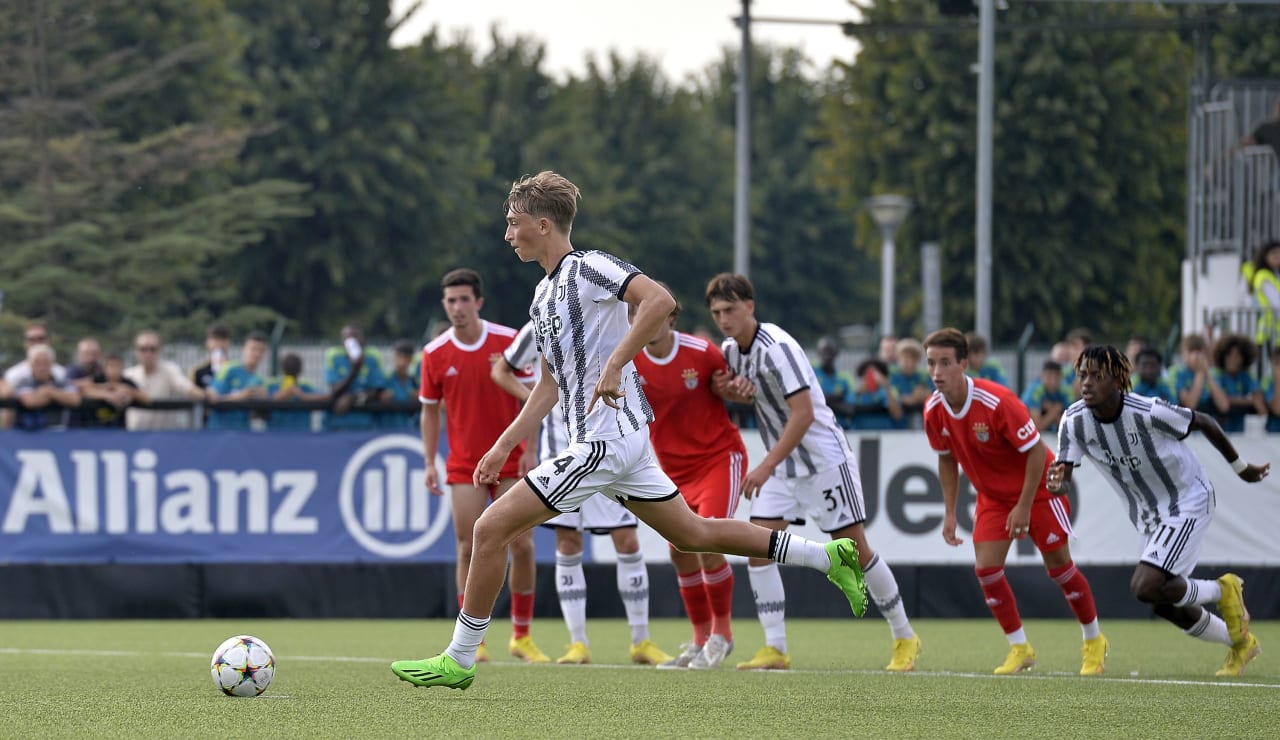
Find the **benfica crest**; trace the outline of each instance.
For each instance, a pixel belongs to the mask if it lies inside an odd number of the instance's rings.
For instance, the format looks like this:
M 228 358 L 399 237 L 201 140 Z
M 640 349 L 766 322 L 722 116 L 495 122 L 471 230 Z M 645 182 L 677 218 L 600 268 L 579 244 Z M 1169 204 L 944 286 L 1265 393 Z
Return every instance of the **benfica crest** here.
M 691 390 L 696 389 L 698 382 L 698 373 L 696 369 L 689 368 L 682 371 L 682 375 L 686 389 Z
M 973 426 L 973 430 L 976 438 L 980 442 L 986 443 L 990 439 L 988 425 L 981 423 L 975 423 Z

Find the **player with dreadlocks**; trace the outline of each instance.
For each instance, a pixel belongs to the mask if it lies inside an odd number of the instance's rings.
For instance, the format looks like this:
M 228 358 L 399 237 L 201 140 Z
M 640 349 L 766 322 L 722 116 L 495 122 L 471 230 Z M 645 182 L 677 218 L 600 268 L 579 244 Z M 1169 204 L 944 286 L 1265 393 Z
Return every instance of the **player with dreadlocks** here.
M 1075 363 L 1082 398 L 1065 411 L 1059 431 L 1059 454 L 1047 477 L 1050 490 L 1058 490 L 1071 481 L 1073 468 L 1089 457 L 1101 468 L 1127 508 L 1132 524 L 1148 538 L 1131 580 L 1131 593 L 1156 613 L 1198 639 L 1231 646 L 1218 676 L 1241 676 L 1246 666 L 1260 651 L 1258 640 L 1249 630 L 1249 615 L 1243 600 L 1243 580 L 1230 572 L 1214 580 L 1191 579 L 1215 505 L 1214 491 L 1197 457 L 1184 439 L 1193 431 L 1201 431 L 1244 482 L 1259 482 L 1269 474 L 1270 464 L 1256 465 L 1244 462 L 1214 417 L 1157 399 L 1130 394 L 1131 366 L 1124 353 L 1112 345 L 1087 347 Z M 1201 606 L 1215 602 L 1221 618 Z

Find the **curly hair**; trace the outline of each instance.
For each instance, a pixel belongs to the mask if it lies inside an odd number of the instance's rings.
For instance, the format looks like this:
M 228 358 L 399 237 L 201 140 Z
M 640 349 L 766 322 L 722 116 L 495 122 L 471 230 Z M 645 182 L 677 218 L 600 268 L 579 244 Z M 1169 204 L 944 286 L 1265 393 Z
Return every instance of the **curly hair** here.
M 1115 379 L 1120 387 L 1123 393 L 1129 393 L 1132 388 L 1132 368 L 1129 360 L 1123 351 L 1112 345 L 1092 345 L 1085 348 L 1077 359 L 1074 366 L 1077 374 L 1083 374 L 1091 364 L 1095 365 L 1098 371 Z
M 1242 368 L 1248 369 L 1257 359 L 1257 348 L 1251 340 L 1241 334 L 1225 334 L 1215 342 L 1213 349 L 1213 361 L 1215 366 L 1225 369 L 1225 360 L 1231 349 L 1236 348 L 1240 350 L 1243 359 Z

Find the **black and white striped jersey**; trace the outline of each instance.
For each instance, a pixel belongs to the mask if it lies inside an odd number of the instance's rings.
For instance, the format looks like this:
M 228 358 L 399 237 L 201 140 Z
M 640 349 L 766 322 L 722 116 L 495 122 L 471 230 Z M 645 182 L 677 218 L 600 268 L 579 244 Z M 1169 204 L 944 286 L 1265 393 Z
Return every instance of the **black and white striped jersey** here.
M 510 367 L 516 370 L 529 370 L 536 380 L 540 375 L 541 367 L 541 356 L 538 351 L 533 322 L 529 321 L 520 329 L 512 343 L 504 352 L 504 359 Z M 567 427 L 562 405 L 558 402 L 544 419 L 541 426 L 539 446 L 539 460 L 544 460 L 557 454 L 568 446 Z
M 768 450 L 776 444 L 791 413 L 787 398 L 797 393 L 807 392 L 812 400 L 814 419 L 801 442 L 775 471 L 776 477 L 791 478 L 808 476 L 834 468 L 843 463 L 855 461 L 843 431 L 826 401 L 815 373 L 804 351 L 796 340 L 775 324 L 760 322 L 748 347 L 742 349 L 731 337 L 722 343 L 723 354 L 734 374 L 749 378 L 756 387 L 755 410 L 763 442 Z
M 652 410 L 643 394 L 634 364 L 628 360 L 622 371 L 623 396 L 615 400 L 620 408 L 614 409 L 598 399 L 589 415 L 587 409 L 605 363 L 630 328 L 627 305 L 622 299 L 629 281 L 640 272 L 636 267 L 609 254 L 598 251 L 573 251 L 564 257 L 556 268 L 539 282 L 530 310 L 538 351 L 542 355 L 556 382 L 570 443 L 615 439 L 640 430 L 653 420 Z
M 1094 460 L 1126 506 L 1130 520 L 1142 532 L 1151 534 L 1165 519 L 1205 515 L 1213 511 L 1214 492 L 1201 464 L 1185 440 L 1190 431 L 1193 411 L 1180 406 L 1173 406 L 1161 399 L 1125 394 L 1120 413 L 1115 420 L 1101 421 L 1080 400 L 1068 408 L 1060 422 L 1058 458 L 1077 467 L 1086 456 Z

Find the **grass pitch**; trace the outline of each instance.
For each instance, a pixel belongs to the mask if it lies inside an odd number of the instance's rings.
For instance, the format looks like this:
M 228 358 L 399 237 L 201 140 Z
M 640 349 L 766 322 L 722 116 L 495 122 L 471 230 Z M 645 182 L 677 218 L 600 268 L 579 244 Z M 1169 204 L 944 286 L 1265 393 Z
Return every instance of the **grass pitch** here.
M 914 674 L 892 676 L 880 670 L 889 660 L 890 639 L 883 621 L 793 620 L 788 623 L 792 672 L 752 673 L 733 671 L 732 663 L 749 657 L 763 643 L 755 620 L 739 619 L 729 666 L 713 672 L 659 671 L 627 664 L 627 625 L 615 620 L 590 622 L 594 666 L 525 666 L 504 654 L 510 625 L 496 621 L 489 634 L 495 661 L 482 667 L 470 690 L 419 689 L 397 680 L 388 667 L 390 660 L 432 655 L 447 645 L 453 622 L 254 620 L 216 621 L 0 622 L 0 737 L 179 737 L 249 735 L 296 737 L 762 737 L 1271 737 L 1280 705 L 1280 627 L 1269 622 L 1253 624 L 1264 651 L 1241 679 L 1214 678 L 1227 650 L 1186 637 L 1173 627 L 1158 621 L 1103 621 L 1112 649 L 1105 677 L 1079 678 L 1080 628 L 1068 621 L 1030 621 L 1025 627 L 1040 660 L 1034 671 L 1010 678 L 990 675 L 1008 648 L 992 620 L 919 620 L 915 625 L 925 650 Z M 225 697 L 213 687 L 208 668 L 212 651 L 226 636 L 254 633 L 271 644 L 279 670 L 267 694 L 253 699 Z M 559 620 L 541 619 L 534 624 L 534 638 L 554 659 L 566 640 Z M 658 620 L 653 626 L 654 640 L 673 654 L 688 632 L 682 620 Z

